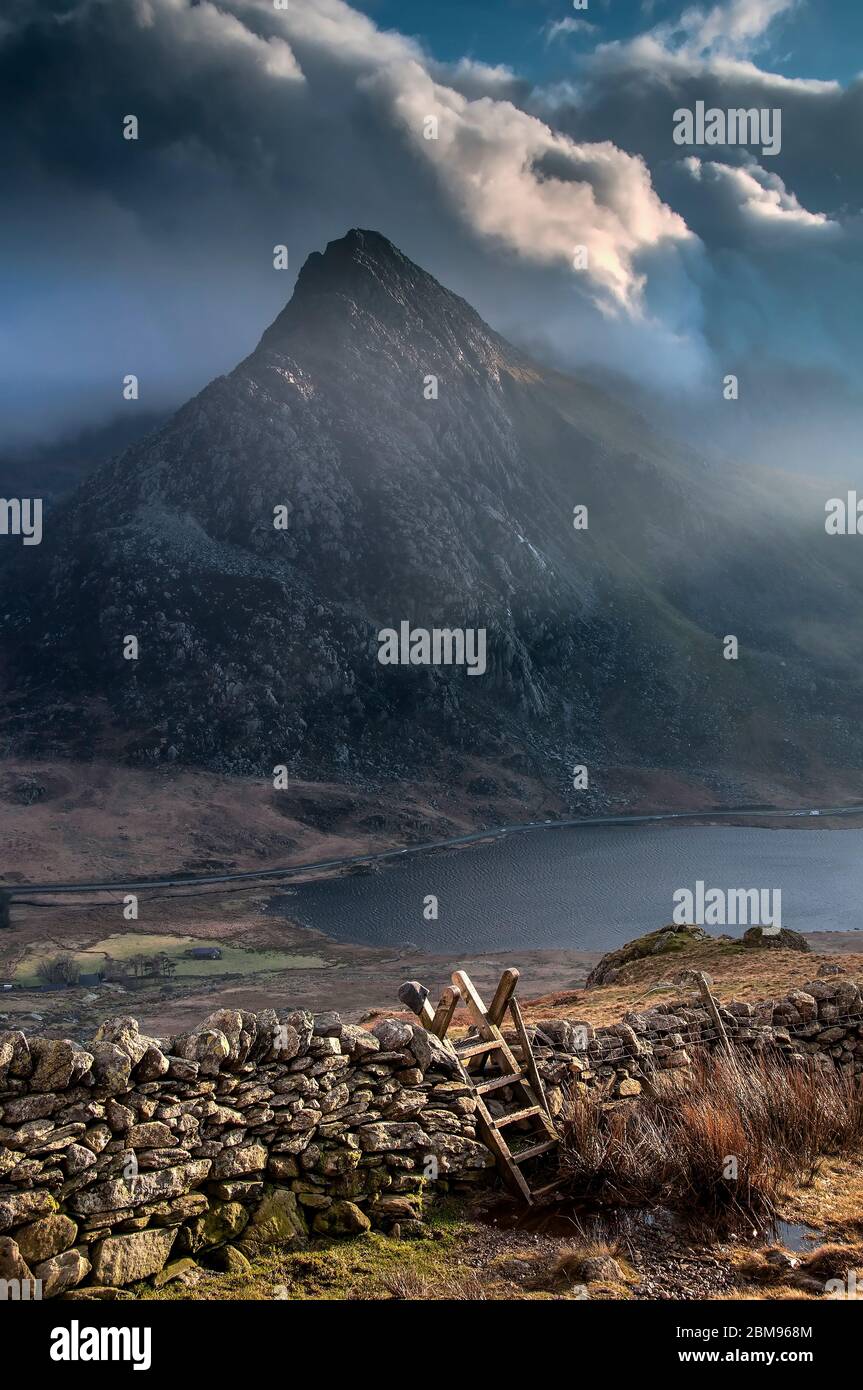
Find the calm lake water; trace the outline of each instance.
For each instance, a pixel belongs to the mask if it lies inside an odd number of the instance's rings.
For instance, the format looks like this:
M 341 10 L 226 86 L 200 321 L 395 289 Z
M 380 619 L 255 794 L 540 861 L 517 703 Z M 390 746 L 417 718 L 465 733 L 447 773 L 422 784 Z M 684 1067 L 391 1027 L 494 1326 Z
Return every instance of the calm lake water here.
M 674 891 L 704 881 L 707 888 L 781 889 L 782 925 L 801 930 L 854 931 L 863 928 L 863 830 L 776 830 L 727 827 L 668 828 L 648 826 L 546 829 L 504 838 L 486 845 L 406 857 L 369 876 L 353 875 L 301 885 L 272 904 L 294 919 L 341 941 L 379 946 L 410 946 L 436 953 L 562 948 L 605 951 L 672 920 Z M 425 921 L 422 908 L 427 894 L 438 898 L 438 920 Z M 709 928 L 739 936 L 744 927 Z

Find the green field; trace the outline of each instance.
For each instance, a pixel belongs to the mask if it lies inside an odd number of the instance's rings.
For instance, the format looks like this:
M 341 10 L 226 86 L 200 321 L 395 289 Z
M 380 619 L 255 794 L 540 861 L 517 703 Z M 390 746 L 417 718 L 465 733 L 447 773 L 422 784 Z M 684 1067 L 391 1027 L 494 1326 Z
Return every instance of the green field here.
M 267 950 L 244 949 L 224 942 L 197 937 L 128 932 L 111 935 L 85 950 L 70 951 L 82 973 L 93 974 L 110 958 L 115 961 L 126 961 L 138 954 L 153 955 L 159 953 L 168 956 L 176 965 L 175 978 L 250 975 L 283 970 L 324 968 L 327 962 L 319 956 Z M 36 971 L 41 961 L 52 958 L 62 953 L 55 943 L 32 948 L 18 963 L 13 976 L 15 982 L 22 985 L 40 984 Z M 184 959 L 184 953 L 194 947 L 219 947 L 222 959 L 214 960 Z

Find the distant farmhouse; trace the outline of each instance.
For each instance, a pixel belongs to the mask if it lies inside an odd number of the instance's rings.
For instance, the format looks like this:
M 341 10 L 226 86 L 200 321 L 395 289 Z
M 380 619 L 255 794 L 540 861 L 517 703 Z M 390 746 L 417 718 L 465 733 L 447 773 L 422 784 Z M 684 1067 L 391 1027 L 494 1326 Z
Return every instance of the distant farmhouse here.
M 220 960 L 222 957 L 221 949 L 217 947 L 195 947 L 184 952 L 184 958 L 199 960 Z

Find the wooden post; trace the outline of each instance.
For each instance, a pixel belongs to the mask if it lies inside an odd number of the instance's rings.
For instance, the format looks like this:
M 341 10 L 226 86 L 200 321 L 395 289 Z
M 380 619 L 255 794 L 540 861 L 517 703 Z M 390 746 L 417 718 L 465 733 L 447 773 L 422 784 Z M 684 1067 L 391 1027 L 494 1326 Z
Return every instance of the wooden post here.
M 456 986 L 448 986 L 443 992 L 430 1026 L 430 1031 L 443 1041 L 446 1035 L 456 1009 L 461 1000 L 461 992 Z
M 732 1063 L 736 1066 L 736 1058 L 718 1009 L 716 1001 L 710 989 L 706 976 L 704 972 L 696 972 L 699 992 L 716 1029 L 721 1045 Z
M 500 1025 L 503 1019 L 510 1000 L 514 993 L 519 977 L 519 971 L 515 967 L 504 970 L 497 988 L 487 1012 L 488 1021 L 493 1024 Z
M 521 1051 L 521 1065 L 540 1103 L 546 1112 L 550 1114 L 549 1107 L 543 1083 L 539 1073 L 517 999 L 513 995 L 509 1002 L 509 1008 L 513 1020 Z

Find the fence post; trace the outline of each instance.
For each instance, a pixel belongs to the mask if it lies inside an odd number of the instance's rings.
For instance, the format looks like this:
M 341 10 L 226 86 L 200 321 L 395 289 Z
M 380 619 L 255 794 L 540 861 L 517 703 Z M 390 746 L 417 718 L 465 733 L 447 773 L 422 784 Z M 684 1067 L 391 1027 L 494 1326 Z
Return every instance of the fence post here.
M 718 1009 L 716 1001 L 710 989 L 707 978 L 704 972 L 696 972 L 699 992 L 716 1029 L 721 1045 L 729 1058 L 736 1066 L 736 1060 L 734 1052 Z

